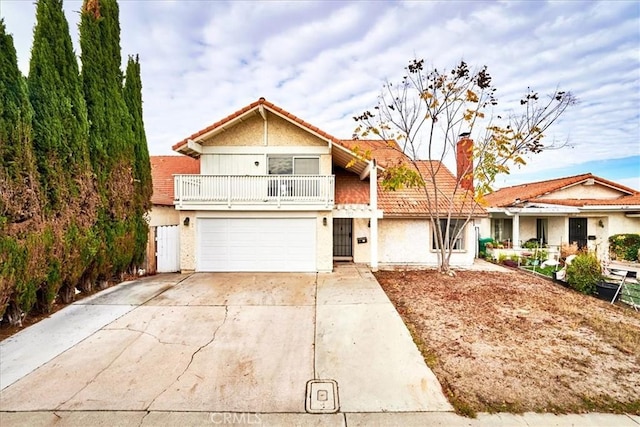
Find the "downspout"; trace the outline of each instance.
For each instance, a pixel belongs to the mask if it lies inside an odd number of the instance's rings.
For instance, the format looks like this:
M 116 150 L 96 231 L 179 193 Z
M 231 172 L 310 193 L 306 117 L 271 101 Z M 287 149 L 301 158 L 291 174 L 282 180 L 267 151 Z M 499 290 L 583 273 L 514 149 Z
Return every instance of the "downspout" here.
M 375 159 L 370 160 L 370 173 L 369 177 L 370 183 L 370 211 L 371 215 L 370 222 L 370 264 L 372 271 L 378 271 L 378 226 L 377 203 L 377 168 Z

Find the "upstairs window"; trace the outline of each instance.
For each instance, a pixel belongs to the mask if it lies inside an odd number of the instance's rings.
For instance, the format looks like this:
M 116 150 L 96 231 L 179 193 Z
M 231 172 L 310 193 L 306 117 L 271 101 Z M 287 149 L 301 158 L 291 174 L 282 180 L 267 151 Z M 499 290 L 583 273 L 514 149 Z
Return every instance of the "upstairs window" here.
M 274 156 L 269 156 L 268 161 L 268 170 L 269 174 L 276 175 L 319 175 L 319 158 L 315 157 Z

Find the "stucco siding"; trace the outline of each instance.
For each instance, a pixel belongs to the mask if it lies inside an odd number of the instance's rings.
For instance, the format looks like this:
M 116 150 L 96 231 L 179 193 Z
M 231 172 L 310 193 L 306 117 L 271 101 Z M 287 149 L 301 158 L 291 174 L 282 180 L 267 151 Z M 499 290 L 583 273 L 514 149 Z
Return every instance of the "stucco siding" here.
M 180 268 L 183 273 L 186 273 L 195 271 L 196 238 L 197 234 L 197 222 L 195 219 L 196 215 L 196 211 L 180 211 L 180 216 L 179 223 L 183 224 L 185 220 L 188 216 L 190 220 L 188 226 L 180 225 Z
M 353 221 L 353 259 L 355 263 L 369 263 L 371 259 L 371 240 L 369 223 L 369 219 L 365 218 L 354 218 Z M 367 238 L 367 243 L 358 243 L 357 238 Z
M 427 264 L 436 262 L 435 253 L 432 257 L 429 250 L 430 238 L 430 227 L 428 221 L 423 219 L 381 219 L 379 223 L 379 263 Z
M 318 272 L 331 272 L 333 269 L 333 219 L 331 214 L 319 214 L 317 217 L 316 226 L 317 230 L 316 245 L 316 264 Z M 326 218 L 326 225 L 324 225 L 324 218 Z
M 438 266 L 438 253 L 432 249 L 430 225 L 429 221 L 425 219 L 382 219 L 379 223 L 379 261 L 382 266 L 386 264 Z M 475 228 L 471 222 L 466 228 L 464 233 L 465 250 L 453 252 L 450 261 L 450 266 L 465 267 L 473 264 L 475 257 L 476 239 Z
M 519 236 L 520 240 L 519 244 L 524 244 L 528 240 L 532 238 L 537 238 L 537 217 L 520 217 L 520 232 Z
M 304 146 L 311 145 L 315 145 L 319 146 L 326 145 L 326 141 L 311 134 L 307 131 L 273 114 L 269 113 L 267 115 L 267 125 L 268 145 Z
M 264 145 L 264 122 L 261 116 L 257 112 L 234 126 L 230 126 L 223 131 L 203 141 L 202 146 L 209 146 L 214 145 L 219 146 L 235 146 Z
M 172 206 L 166 206 L 154 205 L 151 210 L 149 214 L 149 227 L 172 225 L 176 225 L 180 223 L 180 217 L 179 212 Z
M 621 192 L 605 186 L 599 185 L 591 185 L 579 184 L 563 189 L 555 191 L 542 197 L 546 199 L 612 199 L 622 196 Z

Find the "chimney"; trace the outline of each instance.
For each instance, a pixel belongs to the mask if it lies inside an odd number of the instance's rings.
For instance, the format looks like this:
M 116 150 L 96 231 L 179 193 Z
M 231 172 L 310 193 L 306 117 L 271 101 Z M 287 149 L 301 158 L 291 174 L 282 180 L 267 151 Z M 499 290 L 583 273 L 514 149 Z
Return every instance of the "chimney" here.
M 457 143 L 456 150 L 457 178 L 462 188 L 469 191 L 474 191 L 473 178 L 473 162 L 472 158 L 473 152 L 473 140 L 469 138 L 470 133 L 463 133 L 459 135 L 460 139 Z

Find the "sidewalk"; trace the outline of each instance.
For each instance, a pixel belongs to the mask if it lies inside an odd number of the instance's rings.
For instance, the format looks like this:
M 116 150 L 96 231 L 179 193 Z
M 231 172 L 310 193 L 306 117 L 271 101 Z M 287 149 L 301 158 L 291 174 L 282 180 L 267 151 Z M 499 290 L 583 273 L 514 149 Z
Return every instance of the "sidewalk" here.
M 259 426 L 312 426 L 345 427 L 426 427 L 430 426 L 471 427 L 640 427 L 640 417 L 623 415 L 591 413 L 562 415 L 527 413 L 522 415 L 502 414 L 480 414 L 474 419 L 462 417 L 449 412 L 403 413 L 342 413 L 321 415 L 297 413 L 241 413 L 207 412 L 113 411 L 56 411 L 54 412 L 24 412 L 16 413 L 0 412 L 0 425 L 15 427 L 50 426 L 63 427 L 112 426 L 137 426 L 141 427 L 170 426 L 254 425 Z

